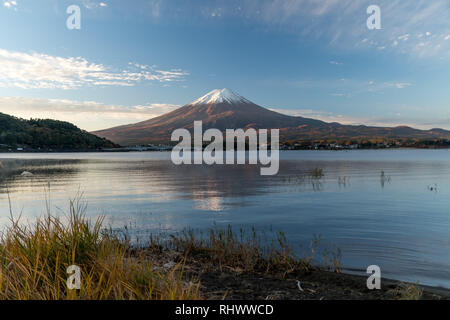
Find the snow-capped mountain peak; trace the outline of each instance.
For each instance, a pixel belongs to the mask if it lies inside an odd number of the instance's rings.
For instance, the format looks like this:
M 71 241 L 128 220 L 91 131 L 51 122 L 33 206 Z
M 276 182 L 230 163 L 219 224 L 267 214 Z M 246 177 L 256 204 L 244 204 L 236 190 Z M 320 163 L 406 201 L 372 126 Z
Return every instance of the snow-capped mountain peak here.
M 217 89 L 213 90 L 205 95 L 194 101 L 189 104 L 192 105 L 209 104 L 224 103 L 228 103 L 232 104 L 235 103 L 250 103 L 250 101 L 229 89 L 225 88 L 223 89 Z

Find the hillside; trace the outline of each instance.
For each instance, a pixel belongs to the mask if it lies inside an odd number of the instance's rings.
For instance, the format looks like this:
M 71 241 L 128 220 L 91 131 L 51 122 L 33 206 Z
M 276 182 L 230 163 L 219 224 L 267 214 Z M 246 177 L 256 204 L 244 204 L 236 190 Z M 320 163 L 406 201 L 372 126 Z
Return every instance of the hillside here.
M 450 139 L 450 132 L 442 129 L 420 130 L 404 126 L 391 128 L 381 127 L 342 125 L 338 123 L 328 123 L 318 120 L 301 117 L 294 117 L 278 113 L 259 106 L 228 89 L 217 89 L 194 101 L 178 109 L 164 115 L 141 122 L 112 128 L 94 132 L 98 136 L 106 138 L 122 145 L 128 145 L 154 143 L 166 143 L 170 141 L 171 133 L 178 128 L 192 129 L 195 120 L 203 120 L 203 129 L 216 128 L 220 130 L 242 128 L 268 129 L 279 128 L 281 141 L 321 139 L 369 139 L 378 138 L 393 139 L 397 138 L 406 139 Z
M 13 147 L 24 147 L 35 150 L 39 149 L 50 150 L 94 150 L 104 148 L 109 148 L 118 146 L 109 141 L 82 130 L 70 123 L 61 121 L 46 119 L 35 119 L 27 120 L 0 113 L 0 144 L 2 149 Z

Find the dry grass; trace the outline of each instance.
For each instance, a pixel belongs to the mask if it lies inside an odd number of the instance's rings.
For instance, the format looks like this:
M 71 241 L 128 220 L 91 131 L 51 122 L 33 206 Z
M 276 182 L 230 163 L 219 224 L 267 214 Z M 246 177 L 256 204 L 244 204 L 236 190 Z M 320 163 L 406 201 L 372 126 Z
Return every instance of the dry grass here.
M 420 284 L 408 284 L 404 283 L 406 284 L 402 284 L 395 290 L 395 294 L 398 300 L 419 300 L 422 298 L 423 294 L 423 289 L 418 285 Z
M 315 238 L 311 243 L 307 254 L 301 258 L 296 256 L 292 248 L 288 243 L 284 233 L 279 232 L 274 239 L 268 241 L 264 233 L 257 233 L 254 228 L 248 233 L 242 229 L 236 232 L 229 226 L 226 230 L 213 228 L 206 234 L 189 230 L 184 231 L 181 235 L 174 236 L 168 241 L 153 240 L 150 247 L 154 248 L 158 247 L 179 252 L 186 262 L 197 261 L 205 268 L 222 271 L 226 269 L 240 272 L 269 274 L 284 277 L 291 273 L 306 272 L 318 269 L 312 265 L 319 248 L 320 238 Z M 339 257 L 333 255 L 333 263 L 328 266 L 329 270 L 339 271 Z
M 293 273 L 309 271 L 316 269 L 313 264 L 321 237 L 315 237 L 308 249 L 309 254 L 302 258 L 297 258 L 288 244 L 284 233 L 279 233 L 272 241 L 267 241 L 265 234 L 257 233 L 253 228 L 251 232 L 240 231 L 236 234 L 230 226 L 227 230 L 213 228 L 206 234 L 189 230 L 169 239 L 151 238 L 148 246 L 144 248 L 131 247 L 128 238 L 103 227 L 103 218 L 98 218 L 93 222 L 85 217 L 86 204 L 78 197 L 70 203 L 70 211 L 65 217 L 52 216 L 48 202 L 46 216 L 27 226 L 23 224 L 11 214 L 11 225 L 0 235 L 0 299 L 27 300 L 61 300 L 68 299 L 101 300 L 173 299 L 180 300 L 201 298 L 199 293 L 200 283 L 190 276 L 184 269 L 185 264 L 198 265 L 201 269 L 228 270 L 243 272 L 264 273 L 284 277 Z M 74 264 L 81 269 L 81 281 L 79 290 L 68 290 L 67 282 L 69 275 L 66 269 Z M 340 253 L 324 255 L 324 259 L 330 262 L 330 269 L 339 272 Z M 164 266 L 168 259 L 173 259 L 174 263 L 168 267 Z
M 17 299 L 24 300 L 49 299 L 53 300 L 68 299 L 198 299 L 198 284 L 186 284 L 183 280 L 182 266 L 178 265 L 164 272 L 157 272 L 148 258 L 129 254 L 128 244 L 102 229 L 102 217 L 91 223 L 83 214 L 85 207 L 81 206 L 79 201 L 70 201 L 70 213 L 64 221 L 49 214 L 29 227 L 21 225 L 18 220 L 12 219 L 11 225 L 2 235 L 0 241 L 0 299 Z M 81 290 L 68 290 L 67 285 L 67 269 L 71 264 L 81 267 Z

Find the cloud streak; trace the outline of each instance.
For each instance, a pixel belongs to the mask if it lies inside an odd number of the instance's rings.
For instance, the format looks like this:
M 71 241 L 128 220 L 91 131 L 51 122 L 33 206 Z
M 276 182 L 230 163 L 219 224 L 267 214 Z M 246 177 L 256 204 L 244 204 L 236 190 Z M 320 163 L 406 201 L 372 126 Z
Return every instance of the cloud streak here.
M 390 116 L 379 117 L 359 116 L 340 114 L 318 110 L 308 109 L 271 109 L 269 110 L 292 116 L 299 116 L 321 120 L 327 122 L 336 122 L 347 125 L 361 125 L 386 127 L 407 126 L 419 129 L 427 130 L 435 128 L 441 128 L 450 130 L 450 118 L 439 118 L 441 119 L 423 116 L 421 117 L 407 116 L 399 114 L 393 114 Z
M 70 57 L 66 58 L 38 53 L 27 53 L 11 51 L 0 49 L 0 87 L 13 87 L 25 89 L 76 89 L 85 86 L 133 86 L 137 83 L 143 81 L 169 82 L 178 81 L 184 81 L 186 76 L 190 74 L 180 69 L 166 70 L 162 70 L 146 65 L 130 64 L 127 69 L 114 71 L 113 69 L 102 64 L 90 62 L 82 57 Z
M 109 127 L 143 121 L 166 113 L 174 110 L 181 106 L 176 105 L 159 103 L 131 106 L 110 105 L 93 101 L 77 101 L 61 99 L 48 99 L 36 98 L 14 97 L 0 97 L 0 112 L 5 113 L 24 118 L 49 118 L 71 122 L 86 130 L 92 131 Z
M 188 2 L 179 0 L 163 2 L 159 0 L 149 0 L 149 6 L 157 5 L 158 19 L 163 13 L 166 18 L 180 19 L 196 16 L 211 21 L 229 18 L 238 18 L 247 22 L 255 22 L 264 26 L 285 31 L 296 34 L 302 37 L 323 40 L 325 45 L 330 45 L 349 49 L 371 49 L 395 52 L 420 57 L 450 56 L 450 41 L 448 41 L 450 33 L 450 6 L 448 0 L 416 0 L 412 1 L 400 0 L 385 1 L 376 3 L 372 0 L 211 0 L 207 1 L 193 0 Z M 368 30 L 366 23 L 369 16 L 366 11 L 369 6 L 375 4 L 379 5 L 381 9 L 381 30 Z M 407 34 L 407 38 L 399 38 Z
M 13 9 L 13 10 L 17 11 L 17 1 L 13 0 L 9 0 L 11 1 L 4 0 L 3 2 L 3 6 L 9 9 Z
M 83 0 L 83 6 L 88 9 L 93 9 L 101 7 L 106 7 L 109 5 L 105 2 L 103 2 L 88 0 Z
M 262 8 L 259 12 L 252 9 L 255 5 L 255 1 L 244 1 L 244 9 L 247 15 L 271 25 L 293 28 L 303 36 L 321 38 L 336 46 L 376 48 L 380 50 L 390 50 L 421 57 L 441 55 L 449 56 L 450 43 L 445 40 L 449 33 L 450 6 L 447 0 L 437 0 L 433 1 L 423 0 L 408 1 L 396 0 L 380 3 L 382 30 L 368 30 L 366 26 L 367 15 L 366 10 L 368 6 L 374 4 L 372 0 L 262 0 Z
M 311 80 L 286 80 L 281 83 L 285 86 L 289 86 L 294 88 L 311 89 L 318 89 L 331 91 L 330 94 L 337 97 L 351 97 L 358 94 L 381 92 L 388 90 L 406 89 L 414 85 L 413 83 L 404 81 L 377 81 L 366 79 L 350 79 L 340 78 L 342 79 L 320 80 L 313 79 Z M 273 83 L 269 82 L 267 83 L 271 84 Z

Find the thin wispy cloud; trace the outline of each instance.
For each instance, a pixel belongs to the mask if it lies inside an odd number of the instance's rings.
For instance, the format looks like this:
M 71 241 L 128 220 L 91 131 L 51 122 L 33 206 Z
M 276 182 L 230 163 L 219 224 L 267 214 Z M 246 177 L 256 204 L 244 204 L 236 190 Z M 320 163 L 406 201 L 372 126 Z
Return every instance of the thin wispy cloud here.
M 312 89 L 316 88 L 324 90 L 334 90 L 330 95 L 337 96 L 343 96 L 350 97 L 355 94 L 371 92 L 380 92 L 384 90 L 388 90 L 405 89 L 414 85 L 413 83 L 405 81 L 380 81 L 356 79 L 348 79 L 340 78 L 342 79 L 327 80 L 318 79 L 308 80 L 284 81 L 282 84 L 290 87 L 306 89 Z
M 101 7 L 106 7 L 109 5 L 105 2 L 97 1 L 87 0 L 83 0 L 82 2 L 84 7 L 88 9 L 93 9 Z
M 74 89 L 86 86 L 133 86 L 142 81 L 170 82 L 177 81 L 184 81 L 188 73 L 180 69 L 166 70 L 161 70 L 153 66 L 131 64 L 125 69 L 115 71 L 112 68 L 99 63 L 92 62 L 80 57 L 62 57 L 54 56 L 38 53 L 27 53 L 11 51 L 0 49 L 0 87 L 15 87 L 25 89 Z
M 408 87 L 412 85 L 411 83 L 395 83 L 393 84 L 396 88 L 401 89 Z
M 443 55 L 448 56 L 450 45 L 444 41 L 449 32 L 450 6 L 448 0 L 441 0 L 429 1 L 425 0 L 407 1 L 400 0 L 378 3 L 381 9 L 381 18 L 382 30 L 368 30 L 366 26 L 366 8 L 374 3 L 370 0 L 266 0 L 263 5 L 260 14 L 256 12 L 252 15 L 268 24 L 286 26 L 295 29 L 304 36 L 320 38 L 336 46 L 354 47 L 361 44 L 361 40 L 366 39 L 365 46 L 377 48 L 381 50 L 394 50 L 398 52 L 424 57 L 428 56 Z M 245 13 L 250 14 L 254 1 L 244 1 Z M 427 41 L 421 41 L 421 35 Z
M 359 116 L 344 114 L 340 114 L 318 110 L 310 109 L 271 109 L 271 110 L 284 114 L 292 116 L 299 116 L 321 120 L 327 122 L 337 122 L 346 125 L 360 125 L 384 127 L 408 126 L 420 129 L 427 130 L 435 128 L 450 128 L 450 118 L 447 117 L 439 119 L 431 117 L 416 117 L 398 113 L 383 117 L 367 116 Z
M 146 120 L 161 115 L 179 108 L 181 106 L 161 103 L 153 103 L 131 106 L 111 105 L 93 101 L 78 101 L 62 99 L 48 99 L 36 98 L 14 97 L 0 97 L 0 112 L 11 114 L 18 117 L 27 118 L 50 118 L 59 120 L 72 122 L 82 128 L 91 131 L 101 129 L 112 126 L 133 123 Z
M 450 34 L 450 5 L 448 0 L 417 0 L 411 1 L 399 0 L 385 1 L 376 3 L 372 0 L 229 0 L 191 1 L 187 3 L 183 1 L 172 1 L 162 2 L 158 0 L 150 0 L 150 6 L 157 6 L 158 18 L 163 11 L 168 19 L 173 18 L 178 19 L 198 15 L 211 21 L 211 17 L 224 19 L 231 17 L 262 24 L 265 28 L 269 27 L 296 34 L 302 37 L 318 39 L 329 45 L 345 48 L 371 48 L 421 57 L 450 56 L 450 41 L 447 41 Z M 375 4 L 379 5 L 381 9 L 381 30 L 368 30 L 366 22 L 369 16 L 366 11 L 369 6 Z

